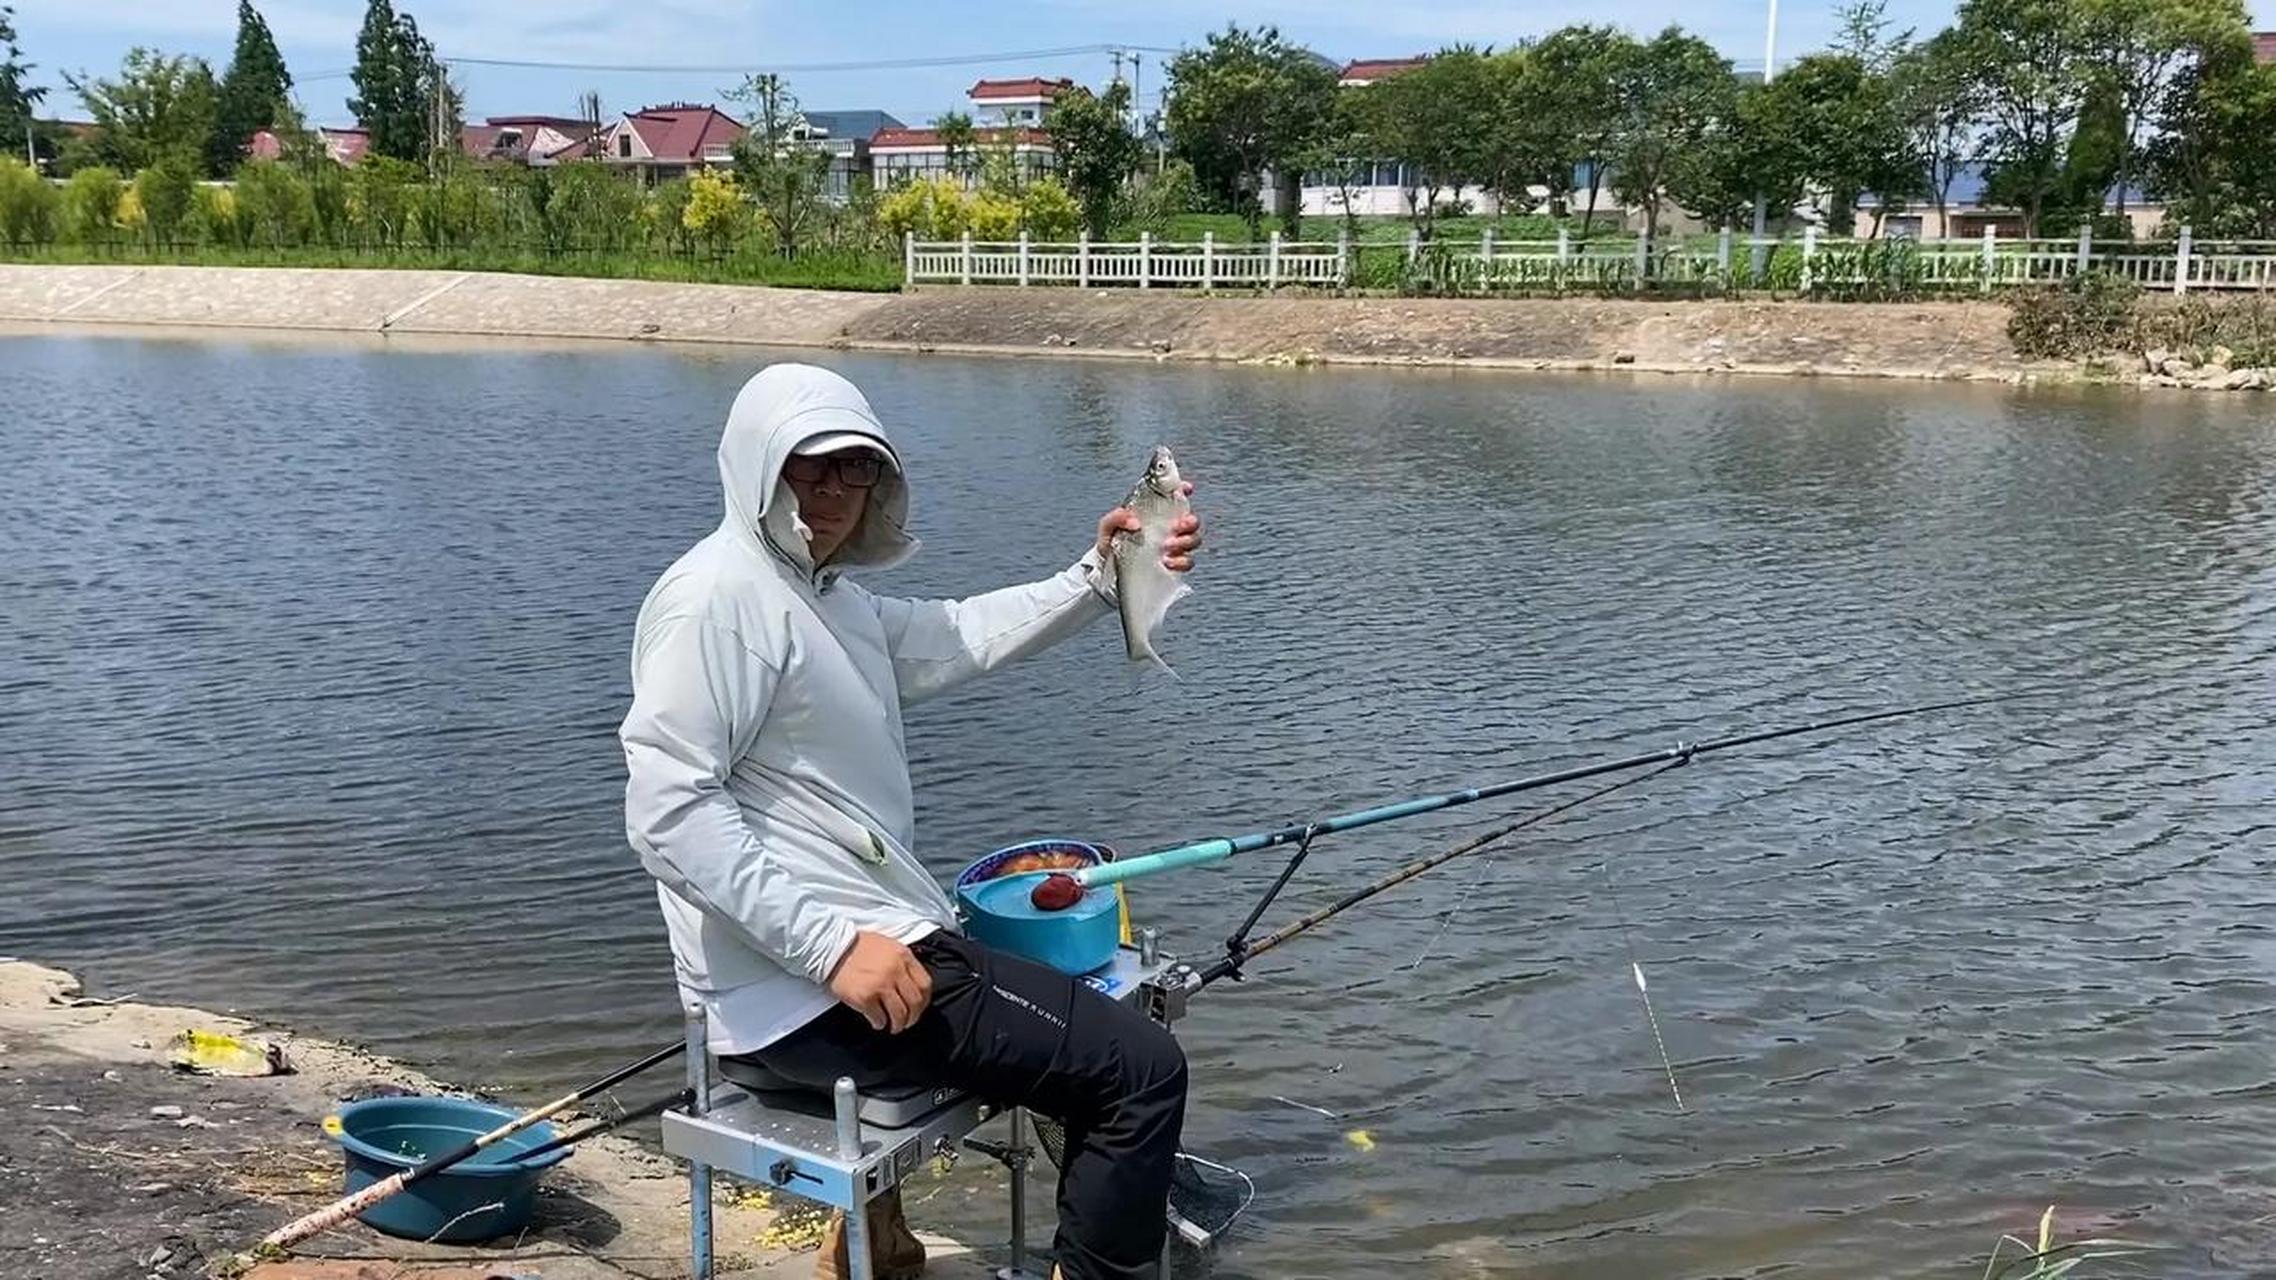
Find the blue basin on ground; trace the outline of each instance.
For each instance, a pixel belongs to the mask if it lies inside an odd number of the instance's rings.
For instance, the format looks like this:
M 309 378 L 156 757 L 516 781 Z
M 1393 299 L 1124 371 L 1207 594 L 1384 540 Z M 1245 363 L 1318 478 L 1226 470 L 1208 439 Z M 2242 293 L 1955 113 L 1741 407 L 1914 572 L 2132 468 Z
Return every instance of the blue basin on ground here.
M 570 1155 L 563 1147 L 525 1163 L 518 1156 L 555 1138 L 553 1126 L 541 1122 L 370 1207 L 358 1216 L 370 1227 L 392 1236 L 449 1243 L 476 1243 L 522 1229 L 534 1215 L 537 1186 L 543 1171 Z M 350 1104 L 339 1111 L 339 1141 L 346 1161 L 345 1192 L 352 1193 L 448 1151 L 514 1118 L 519 1112 L 470 1100 L 425 1096 L 377 1098 Z

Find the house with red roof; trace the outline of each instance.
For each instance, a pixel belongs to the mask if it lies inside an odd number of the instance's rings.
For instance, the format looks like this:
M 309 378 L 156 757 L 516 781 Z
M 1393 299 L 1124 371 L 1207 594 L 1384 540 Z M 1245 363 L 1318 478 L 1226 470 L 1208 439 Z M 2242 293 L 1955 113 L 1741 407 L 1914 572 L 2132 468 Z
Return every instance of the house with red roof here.
M 975 148 L 984 151 L 1009 146 L 1025 176 L 1034 177 L 1057 169 L 1057 155 L 1048 135 L 1039 125 L 1053 98 L 1076 87 L 1072 80 L 1033 78 L 978 81 L 967 94 Z M 880 191 L 903 182 L 950 174 L 949 146 L 938 129 L 889 126 L 878 129 L 869 139 L 868 152 L 874 184 Z
M 732 163 L 734 143 L 746 132 L 742 124 L 709 104 L 672 103 L 631 112 L 607 128 L 601 139 L 601 159 L 605 164 L 630 170 L 647 183 L 685 176 L 701 169 L 726 167 Z
M 489 116 L 482 124 L 466 124 L 461 131 L 461 148 L 466 155 L 476 160 L 546 167 L 599 155 L 603 131 L 590 120 L 552 115 Z
M 1429 59 L 1427 55 L 1402 58 L 1353 60 L 1344 65 L 1339 74 L 1339 85 L 1343 87 L 1362 87 L 1404 72 L 1426 65 Z
M 356 126 L 342 127 L 319 127 L 314 131 L 329 155 L 336 163 L 351 167 L 360 162 L 369 151 L 370 137 L 367 130 Z M 254 160 L 277 160 L 282 158 L 284 151 L 282 140 L 273 130 L 263 129 L 254 133 L 248 143 L 247 157 Z

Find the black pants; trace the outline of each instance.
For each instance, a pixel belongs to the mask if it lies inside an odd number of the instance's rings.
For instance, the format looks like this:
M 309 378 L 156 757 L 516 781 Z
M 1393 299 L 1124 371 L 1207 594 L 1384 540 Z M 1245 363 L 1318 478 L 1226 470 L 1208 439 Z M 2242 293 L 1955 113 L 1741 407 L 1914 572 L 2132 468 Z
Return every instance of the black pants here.
M 850 1076 L 860 1088 L 888 1082 L 955 1086 L 998 1105 L 1026 1107 L 1065 1125 L 1068 1151 L 1059 1182 L 1055 1257 L 1069 1280 L 1150 1280 L 1157 1277 L 1166 1228 L 1164 1212 L 1183 1120 L 1188 1076 L 1182 1052 L 1166 1028 L 1064 974 L 944 932 L 920 940 L 911 949 L 933 978 L 929 1009 L 900 1036 L 873 1030 L 862 1016 L 843 1004 L 751 1057 L 773 1072 L 809 1087 L 827 1089 L 839 1076 Z

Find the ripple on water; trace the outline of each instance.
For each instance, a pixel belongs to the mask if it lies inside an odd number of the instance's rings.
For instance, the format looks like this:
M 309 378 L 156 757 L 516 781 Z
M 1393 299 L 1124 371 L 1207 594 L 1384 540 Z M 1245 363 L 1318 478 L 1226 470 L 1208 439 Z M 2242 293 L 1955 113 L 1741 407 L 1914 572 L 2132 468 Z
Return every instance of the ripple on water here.
M 842 357 L 904 439 L 929 552 L 880 588 L 947 593 L 1037 574 L 1068 558 L 1156 438 L 1176 444 L 1212 524 L 1208 570 L 1164 641 L 1182 684 L 1131 677 L 1103 633 L 910 717 L 925 850 L 938 871 L 1038 831 L 1088 835 L 1132 849 L 1821 712 L 2034 685 L 2053 697 L 1697 763 L 1387 895 L 1202 1001 L 1185 1033 L 1197 1074 L 1191 1145 L 1247 1167 L 1263 1192 L 1218 1275 L 1634 1276 L 1948 1273 L 2059 1203 L 2066 1228 L 2160 1241 L 2170 1273 L 2261 1269 L 2275 1250 L 2260 1168 L 2276 953 L 2263 902 L 2276 593 L 2270 496 L 2276 429 L 2239 404 L 1977 389 L 1311 373 Z M 41 339 L 0 342 L 10 539 L 0 549 L 0 698 L 7 705 L 0 857 L 13 874 L 0 948 L 71 964 L 112 988 L 239 1007 L 377 1045 L 458 1078 L 527 1091 L 583 1077 L 672 1033 L 666 958 L 647 882 L 622 844 L 617 746 L 629 621 L 654 574 L 715 520 L 714 432 L 748 357 L 631 351 L 408 353 L 361 346 Z M 1291 914 L 1517 808 L 1434 817 L 1323 842 L 1283 906 Z M 1274 870 L 1259 861 L 1134 886 L 1138 909 L 1188 952 L 1207 950 Z M 1627 970 L 1641 959 L 1689 1110 L 1678 1112 Z

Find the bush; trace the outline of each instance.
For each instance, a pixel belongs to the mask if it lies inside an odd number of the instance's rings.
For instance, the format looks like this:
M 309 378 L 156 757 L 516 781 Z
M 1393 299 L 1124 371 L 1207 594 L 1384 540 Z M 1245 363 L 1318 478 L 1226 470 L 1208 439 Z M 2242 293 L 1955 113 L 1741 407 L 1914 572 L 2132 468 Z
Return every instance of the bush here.
M 171 157 L 155 165 L 146 167 L 137 174 L 132 193 L 148 236 L 157 243 L 169 243 L 180 234 L 193 206 L 194 193 L 200 189 L 188 162 L 178 157 Z
M 351 224 L 347 176 L 340 166 L 324 158 L 308 170 L 307 181 L 314 234 L 323 245 L 336 247 L 346 242 Z
M 2073 278 L 2060 288 L 2028 291 L 2012 298 L 2008 332 L 2018 354 L 2028 358 L 2076 359 L 2109 354 L 2134 347 L 2139 341 L 2135 320 L 2140 288 L 2128 280 L 2106 272 L 2092 271 Z
M 995 191 L 984 191 L 974 195 L 965 196 L 958 202 L 965 207 L 971 232 L 975 239 L 985 241 L 1007 241 L 1017 236 L 1023 216 L 1023 205 L 1018 197 Z
M 688 178 L 679 177 L 658 185 L 647 193 L 641 208 L 641 220 L 653 242 L 663 248 L 683 253 L 692 251 L 692 231 L 686 223 L 685 216 L 692 197 L 692 184 Z
M 723 250 L 750 223 L 749 208 L 731 175 L 705 170 L 693 175 L 690 180 L 690 195 L 682 215 L 683 224 L 690 232 L 711 242 L 715 248 Z
M 17 244 L 45 244 L 53 241 L 60 196 L 58 190 L 23 163 L 10 159 L 0 159 L 0 237 Z
M 300 247 L 308 242 L 318 219 L 309 184 L 287 167 L 270 160 L 255 160 L 240 167 L 234 188 L 235 218 L 243 224 L 240 233 L 247 243 L 270 247 Z
M 1134 188 L 1129 199 L 1129 214 L 1132 221 L 1150 230 L 1160 231 L 1169 220 L 1196 211 L 1198 186 L 1194 171 L 1188 162 L 1181 159 L 1168 163 L 1160 173 L 1145 176 Z
M 2172 305 L 2144 305 L 2137 308 L 2130 343 L 2141 352 L 2161 348 L 2178 351 L 2195 361 L 2206 361 L 2216 347 L 2228 347 L 2233 367 L 2276 367 L 2276 314 L 2259 295 L 2219 300 L 2194 295 Z
M 82 244 L 107 243 L 118 228 L 120 207 L 127 187 L 114 169 L 97 166 L 75 172 L 65 186 L 63 193 L 65 220 L 71 236 Z
M 1080 221 L 1081 207 L 1070 191 L 1056 178 L 1046 177 L 1030 185 L 1021 198 L 1022 216 L 1025 227 L 1033 238 L 1044 240 L 1065 240 L 1073 236 Z
M 243 248 L 249 243 L 248 227 L 240 217 L 234 191 L 226 187 L 199 185 L 194 190 L 192 222 L 197 236 L 206 244 Z

